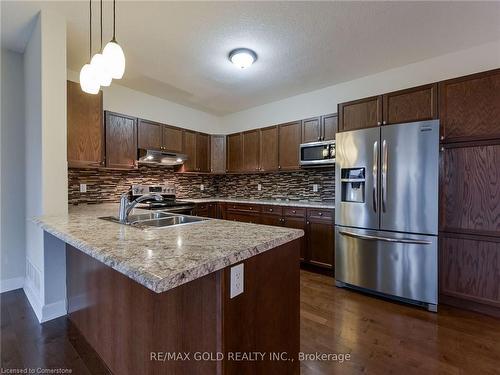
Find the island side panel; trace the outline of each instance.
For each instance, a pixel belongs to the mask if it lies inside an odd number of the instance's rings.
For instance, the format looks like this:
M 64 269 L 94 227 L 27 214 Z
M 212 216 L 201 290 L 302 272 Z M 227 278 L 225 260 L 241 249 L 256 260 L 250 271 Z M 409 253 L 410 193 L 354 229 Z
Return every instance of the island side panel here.
M 223 342 L 225 355 L 224 368 L 224 374 L 299 374 L 300 368 L 298 357 L 300 344 L 300 239 L 297 239 L 244 261 L 244 293 L 230 299 L 230 267 L 224 269 L 223 292 L 223 310 L 224 314 L 223 327 Z M 266 352 L 265 361 L 236 361 L 229 358 L 232 352 Z M 286 352 L 290 361 L 269 360 L 269 354 Z
M 134 281 L 71 246 L 66 245 L 68 310 L 69 318 L 114 374 L 176 374 L 197 373 L 216 374 L 221 372 L 221 363 L 206 361 L 171 361 L 159 362 L 150 360 L 150 352 L 216 352 L 221 350 L 221 290 L 220 283 L 222 271 L 213 273 L 163 293 L 155 293 Z

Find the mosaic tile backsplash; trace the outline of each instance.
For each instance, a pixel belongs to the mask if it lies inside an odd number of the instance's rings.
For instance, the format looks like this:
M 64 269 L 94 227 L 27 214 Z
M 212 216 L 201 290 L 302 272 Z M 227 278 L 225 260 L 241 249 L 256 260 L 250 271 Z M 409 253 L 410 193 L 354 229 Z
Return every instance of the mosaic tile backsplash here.
M 132 184 L 161 184 L 166 183 L 175 185 L 178 198 L 199 198 L 218 197 L 260 199 L 285 198 L 304 199 L 318 201 L 333 202 L 335 194 L 334 181 L 334 171 L 330 169 L 314 169 L 292 172 L 285 172 L 262 174 L 238 175 L 203 175 L 174 173 L 173 168 L 157 166 L 143 166 L 136 170 L 75 169 L 68 169 L 68 199 L 70 204 L 93 203 L 118 202 L 121 194 L 127 191 Z M 87 193 L 80 193 L 80 184 L 87 184 Z M 313 184 L 318 184 L 318 191 L 313 193 Z M 200 190 L 200 184 L 204 184 L 204 191 Z M 258 184 L 261 184 L 261 191 L 258 191 Z

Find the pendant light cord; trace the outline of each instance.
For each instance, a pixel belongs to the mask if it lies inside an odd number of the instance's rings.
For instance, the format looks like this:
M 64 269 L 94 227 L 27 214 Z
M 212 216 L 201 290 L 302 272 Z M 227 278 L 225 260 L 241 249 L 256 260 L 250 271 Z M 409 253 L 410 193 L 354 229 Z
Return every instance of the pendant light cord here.
M 89 62 L 90 62 L 92 55 L 92 0 L 90 0 L 89 3 Z
M 103 2 L 104 1 L 100 0 L 100 50 L 102 54 L 103 46 L 103 15 L 102 8 Z
M 115 42 L 116 40 L 115 35 L 115 31 L 116 25 L 115 27 L 116 21 L 116 0 L 113 0 L 113 37 L 112 41 Z

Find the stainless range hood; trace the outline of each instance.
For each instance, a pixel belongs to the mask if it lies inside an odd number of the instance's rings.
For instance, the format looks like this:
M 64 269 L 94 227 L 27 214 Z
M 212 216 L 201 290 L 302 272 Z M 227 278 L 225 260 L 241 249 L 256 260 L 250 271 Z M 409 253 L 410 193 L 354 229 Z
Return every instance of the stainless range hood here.
M 178 153 L 166 152 L 154 150 L 139 149 L 139 156 L 138 163 L 151 164 L 170 166 L 181 165 L 188 159 L 188 155 Z

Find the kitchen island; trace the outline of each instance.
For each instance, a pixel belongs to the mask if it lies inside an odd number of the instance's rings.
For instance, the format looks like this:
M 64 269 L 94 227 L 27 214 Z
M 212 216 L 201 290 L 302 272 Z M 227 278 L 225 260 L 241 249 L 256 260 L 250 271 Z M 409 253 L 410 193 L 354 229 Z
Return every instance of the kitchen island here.
M 158 229 L 145 230 L 97 219 L 102 216 L 116 215 L 119 206 L 112 204 L 71 207 L 68 215 L 43 217 L 34 219 L 44 230 L 66 243 L 67 304 L 69 318 L 114 374 L 167 374 L 299 373 L 299 243 L 304 231 L 220 220 L 210 220 Z M 231 268 L 243 263 L 243 293 L 231 297 Z

